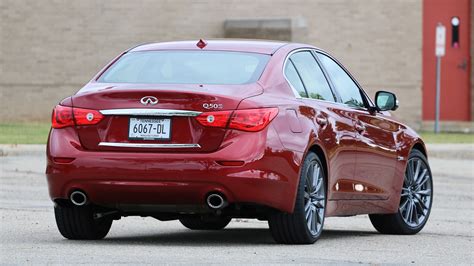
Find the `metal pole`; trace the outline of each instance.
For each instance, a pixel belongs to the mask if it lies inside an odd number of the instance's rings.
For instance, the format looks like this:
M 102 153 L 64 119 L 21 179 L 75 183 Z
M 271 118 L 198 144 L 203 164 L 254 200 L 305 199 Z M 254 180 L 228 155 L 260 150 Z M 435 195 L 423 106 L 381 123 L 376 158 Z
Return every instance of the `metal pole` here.
M 435 117 L 435 126 L 434 130 L 437 135 L 439 133 L 439 129 L 440 109 L 440 90 L 441 62 L 441 56 L 437 56 L 436 65 L 436 90 Z

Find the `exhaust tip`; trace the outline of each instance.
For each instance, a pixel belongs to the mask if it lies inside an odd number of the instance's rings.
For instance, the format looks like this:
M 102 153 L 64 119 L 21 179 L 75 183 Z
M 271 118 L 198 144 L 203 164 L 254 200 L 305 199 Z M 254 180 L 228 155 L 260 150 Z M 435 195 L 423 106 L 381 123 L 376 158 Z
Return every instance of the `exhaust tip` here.
M 87 197 L 85 193 L 81 191 L 77 190 L 75 191 L 73 191 L 70 196 L 70 199 L 73 204 L 77 206 L 82 206 L 86 205 L 87 201 Z
M 226 202 L 223 196 L 219 194 L 215 193 L 210 193 L 212 194 L 209 194 L 206 200 L 208 206 L 212 209 L 219 210 L 217 209 L 221 209 L 226 206 Z

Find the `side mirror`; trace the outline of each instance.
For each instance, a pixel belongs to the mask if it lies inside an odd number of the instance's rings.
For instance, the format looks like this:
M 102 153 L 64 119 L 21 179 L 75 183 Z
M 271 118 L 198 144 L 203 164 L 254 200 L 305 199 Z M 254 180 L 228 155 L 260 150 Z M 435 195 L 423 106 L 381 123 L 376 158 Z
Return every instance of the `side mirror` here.
M 377 91 L 375 97 L 375 101 L 377 108 L 381 111 L 387 111 L 391 110 L 393 111 L 397 109 L 399 105 L 395 94 L 385 91 Z

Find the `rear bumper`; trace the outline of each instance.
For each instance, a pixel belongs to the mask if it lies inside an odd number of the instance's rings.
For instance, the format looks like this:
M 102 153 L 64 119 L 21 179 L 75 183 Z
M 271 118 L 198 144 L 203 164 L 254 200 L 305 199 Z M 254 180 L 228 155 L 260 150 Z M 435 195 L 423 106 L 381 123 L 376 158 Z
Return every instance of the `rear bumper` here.
M 179 205 L 204 205 L 208 192 L 219 192 L 225 195 L 229 203 L 252 203 L 267 206 L 288 212 L 292 212 L 294 204 L 297 183 L 302 154 L 286 150 L 282 146 L 272 126 L 267 129 L 256 133 L 235 132 L 224 140 L 223 148 L 213 153 L 175 153 L 99 152 L 83 150 L 73 128 L 52 129 L 47 150 L 48 158 L 46 174 L 48 181 L 50 196 L 53 200 L 66 199 L 73 190 L 79 189 L 85 192 L 91 202 L 101 205 L 136 204 Z M 242 166 L 222 166 L 216 161 L 232 160 L 245 162 Z M 74 160 L 67 163 L 58 162 L 57 158 L 69 158 Z

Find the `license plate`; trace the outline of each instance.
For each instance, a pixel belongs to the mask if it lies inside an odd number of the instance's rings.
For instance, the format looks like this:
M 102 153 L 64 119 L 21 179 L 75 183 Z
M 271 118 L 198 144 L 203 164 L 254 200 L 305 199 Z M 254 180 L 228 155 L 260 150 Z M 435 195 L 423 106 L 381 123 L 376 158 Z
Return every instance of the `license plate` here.
M 171 137 L 171 119 L 167 118 L 143 118 L 131 117 L 129 121 L 129 139 L 142 140 L 169 140 Z

